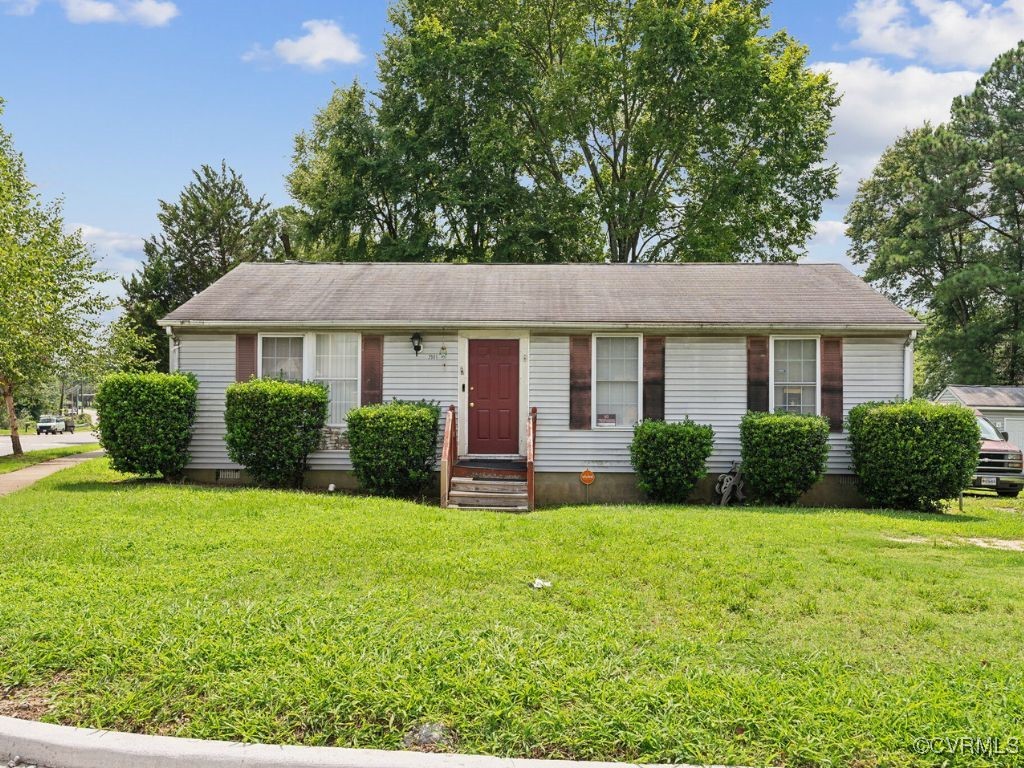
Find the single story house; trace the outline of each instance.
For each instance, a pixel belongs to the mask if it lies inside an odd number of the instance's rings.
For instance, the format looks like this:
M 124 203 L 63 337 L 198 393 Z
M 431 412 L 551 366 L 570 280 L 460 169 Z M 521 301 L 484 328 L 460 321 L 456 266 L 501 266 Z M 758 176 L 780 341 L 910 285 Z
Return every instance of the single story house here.
M 529 464 L 530 501 L 541 505 L 567 502 L 640 500 L 628 454 L 634 426 L 641 419 L 694 420 L 714 427 L 715 443 L 707 480 L 697 491 L 709 499 L 714 477 L 740 459 L 739 422 L 746 410 L 778 410 L 825 415 L 832 428 L 828 475 L 809 495 L 808 501 L 849 503 L 855 487 L 844 420 L 851 407 L 866 401 L 901 399 L 912 395 L 913 342 L 920 323 L 839 264 L 614 264 L 262 263 L 241 265 L 161 320 L 170 337 L 172 370 L 192 371 L 200 381 L 198 413 L 187 474 L 208 483 L 238 481 L 240 468 L 229 460 L 223 439 L 224 389 L 232 382 L 263 376 L 323 381 L 330 389 L 330 415 L 321 450 L 311 456 L 308 482 L 313 486 L 354 487 L 344 435 L 346 413 L 354 406 L 394 399 L 428 399 L 443 406 L 439 471 L 442 501 L 463 506 L 491 506 L 470 494 L 484 478 L 525 481 Z M 591 485 L 580 482 L 585 469 L 595 474 Z
M 936 402 L 953 403 L 961 404 L 979 411 L 1001 431 L 1005 431 L 1008 435 L 1009 440 L 1019 446 L 1024 445 L 1024 387 L 1004 386 L 983 386 L 951 385 L 944 388 L 936 398 Z

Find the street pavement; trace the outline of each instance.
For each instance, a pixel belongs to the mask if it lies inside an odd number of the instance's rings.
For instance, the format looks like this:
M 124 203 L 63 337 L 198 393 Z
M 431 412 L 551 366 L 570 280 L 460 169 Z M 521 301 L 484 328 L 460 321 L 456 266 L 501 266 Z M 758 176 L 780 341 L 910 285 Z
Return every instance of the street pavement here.
M 90 429 L 81 429 L 72 434 L 66 433 L 62 435 L 37 435 L 33 433 L 28 435 L 21 434 L 22 447 L 25 452 L 50 448 L 56 448 L 97 442 L 97 438 Z M 0 456 L 13 454 L 11 439 L 8 435 L 0 435 Z

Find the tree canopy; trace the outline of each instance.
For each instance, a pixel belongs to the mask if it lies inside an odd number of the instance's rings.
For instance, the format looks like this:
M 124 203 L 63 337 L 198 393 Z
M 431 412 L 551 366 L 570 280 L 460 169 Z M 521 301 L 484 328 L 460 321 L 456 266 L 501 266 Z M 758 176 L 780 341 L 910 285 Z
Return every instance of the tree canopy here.
M 929 327 L 920 344 L 928 366 L 923 394 L 933 394 L 945 384 L 1021 384 L 1024 379 L 1024 47 L 1023 43 L 998 57 L 969 95 L 954 99 L 949 123 L 935 127 L 927 125 L 907 132 L 884 153 L 871 176 L 862 182 L 846 217 L 853 261 L 866 266 L 866 277 L 902 305 L 923 312 Z
M 125 328 L 118 330 L 122 337 L 131 330 L 143 339 L 135 348 L 142 353 L 150 355 L 159 370 L 166 371 L 169 363 L 169 351 L 165 333 L 157 323 L 162 317 L 210 285 L 239 263 L 280 258 L 283 243 L 278 237 L 281 225 L 278 215 L 264 198 L 252 198 L 241 176 L 223 162 L 218 169 L 205 164 L 193 172 L 193 180 L 184 188 L 175 202 L 160 201 L 158 217 L 163 232 L 144 241 L 144 261 L 139 271 L 122 281 Z
M 301 253 L 312 258 L 489 261 L 796 260 L 826 199 L 834 194 L 837 170 L 823 159 L 837 97 L 828 76 L 807 69 L 807 50 L 783 32 L 769 33 L 764 0 L 543 0 L 400 0 L 391 9 L 392 31 L 386 38 L 379 65 L 380 89 L 370 97 L 358 84 L 338 91 L 297 141 L 289 188 L 298 205 L 293 220 Z
M 0 126 L 0 393 L 5 401 L 14 453 L 22 453 L 14 404 L 17 392 L 38 386 L 55 375 L 63 363 L 73 355 L 84 339 L 90 338 L 99 326 L 97 315 L 110 305 L 97 288 L 109 277 L 97 269 L 97 264 L 79 232 L 65 233 L 60 201 L 44 203 L 27 177 L 24 159 L 15 149 L 11 135 Z

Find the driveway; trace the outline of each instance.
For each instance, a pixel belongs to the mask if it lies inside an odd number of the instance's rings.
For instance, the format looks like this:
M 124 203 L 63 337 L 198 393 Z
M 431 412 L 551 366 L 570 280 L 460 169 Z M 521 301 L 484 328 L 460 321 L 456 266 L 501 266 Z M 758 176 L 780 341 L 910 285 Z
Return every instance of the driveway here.
M 55 435 L 21 435 L 22 448 L 26 452 L 50 448 L 56 448 L 97 442 L 97 437 L 88 429 L 77 431 L 73 434 Z M 0 456 L 9 455 L 13 452 L 10 437 L 6 435 L 0 435 Z

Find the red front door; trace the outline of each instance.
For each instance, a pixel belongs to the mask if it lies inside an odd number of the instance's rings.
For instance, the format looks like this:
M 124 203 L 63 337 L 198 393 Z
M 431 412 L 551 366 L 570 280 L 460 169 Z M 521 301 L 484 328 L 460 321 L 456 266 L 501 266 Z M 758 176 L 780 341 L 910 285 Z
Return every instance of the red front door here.
M 519 454 L 518 424 L 519 390 L 519 343 L 517 339 L 470 339 L 469 346 L 468 406 L 469 454 Z

